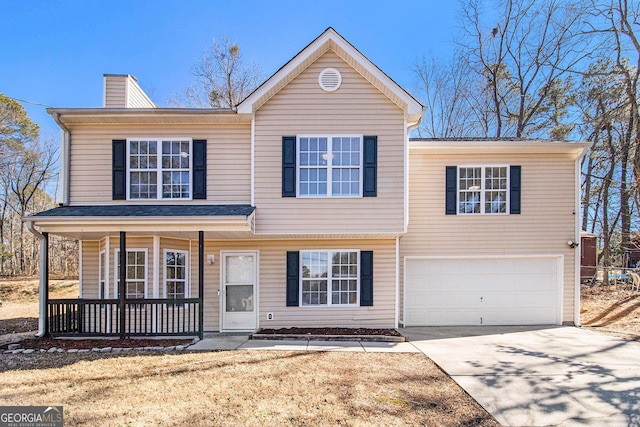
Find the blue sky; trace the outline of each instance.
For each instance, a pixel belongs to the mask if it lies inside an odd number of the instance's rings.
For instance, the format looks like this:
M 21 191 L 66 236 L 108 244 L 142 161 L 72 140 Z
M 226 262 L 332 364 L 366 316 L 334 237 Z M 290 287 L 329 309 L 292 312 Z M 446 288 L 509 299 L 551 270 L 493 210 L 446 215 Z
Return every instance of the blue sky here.
M 404 88 L 411 90 L 417 81 L 411 70 L 417 59 L 431 53 L 444 59 L 453 48 L 452 39 L 457 30 L 456 17 L 457 2 L 453 0 L 379 1 L 276 1 L 134 0 L 85 1 L 77 0 L 3 0 L 0 6 L 4 39 L 0 46 L 0 92 L 8 96 L 56 107 L 102 107 L 103 73 L 128 73 L 137 77 L 140 85 L 161 107 L 173 92 L 180 91 L 192 81 L 191 68 L 214 39 L 227 35 L 240 46 L 244 61 L 258 63 L 267 78 L 326 29 L 330 25 Z M 23 103 L 33 120 L 42 126 L 44 133 L 58 138 L 58 128 L 42 107 Z

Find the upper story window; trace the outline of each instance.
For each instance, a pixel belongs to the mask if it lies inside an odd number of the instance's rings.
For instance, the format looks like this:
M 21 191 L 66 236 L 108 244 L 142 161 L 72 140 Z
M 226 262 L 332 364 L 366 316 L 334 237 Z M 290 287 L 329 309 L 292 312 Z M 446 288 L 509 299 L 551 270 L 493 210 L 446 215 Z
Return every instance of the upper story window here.
M 445 166 L 445 211 L 446 215 L 521 214 L 521 205 L 522 193 L 521 184 L 522 178 L 520 165 L 489 165 L 483 166 L 475 165 L 473 166 Z
M 482 167 L 459 167 L 458 174 L 458 214 L 507 214 L 509 180 L 507 166 L 484 166 Z
M 128 157 L 128 199 L 192 199 L 191 175 L 192 167 L 192 141 L 188 138 L 181 138 L 177 139 L 127 139 Z
M 345 135 L 341 136 L 321 135 L 313 136 L 298 136 L 298 195 L 302 197 L 306 196 L 315 197 L 355 197 L 362 196 L 362 135 Z

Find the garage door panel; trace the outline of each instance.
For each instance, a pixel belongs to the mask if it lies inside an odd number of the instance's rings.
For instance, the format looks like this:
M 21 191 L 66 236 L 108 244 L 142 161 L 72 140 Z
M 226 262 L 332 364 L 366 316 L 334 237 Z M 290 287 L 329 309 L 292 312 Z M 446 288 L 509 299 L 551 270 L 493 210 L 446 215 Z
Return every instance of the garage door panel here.
M 562 274 L 558 257 L 527 257 L 521 258 L 503 257 L 477 259 L 407 259 L 405 263 L 405 301 L 404 322 L 406 326 L 431 325 L 474 325 L 478 324 L 505 325 L 530 324 L 560 324 L 560 314 Z

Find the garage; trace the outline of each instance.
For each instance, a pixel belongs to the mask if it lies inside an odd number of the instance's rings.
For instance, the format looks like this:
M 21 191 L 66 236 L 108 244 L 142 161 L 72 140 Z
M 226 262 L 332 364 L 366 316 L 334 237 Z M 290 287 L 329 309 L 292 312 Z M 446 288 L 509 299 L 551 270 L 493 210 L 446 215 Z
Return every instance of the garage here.
M 503 256 L 456 258 L 416 257 L 405 257 L 404 326 L 485 325 L 516 325 L 561 324 L 563 261 L 561 256 L 536 256 Z

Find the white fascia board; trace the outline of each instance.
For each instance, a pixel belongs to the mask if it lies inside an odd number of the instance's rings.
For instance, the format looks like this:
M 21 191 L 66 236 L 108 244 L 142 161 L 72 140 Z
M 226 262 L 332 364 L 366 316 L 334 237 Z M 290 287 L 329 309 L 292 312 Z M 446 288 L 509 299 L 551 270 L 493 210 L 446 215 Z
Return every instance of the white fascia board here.
M 409 148 L 411 153 L 428 152 L 440 154 L 461 154 L 500 153 L 568 153 L 573 154 L 577 157 L 583 156 L 588 148 L 592 146 L 591 142 L 538 141 L 498 140 L 478 141 L 431 140 L 429 141 L 409 141 Z

